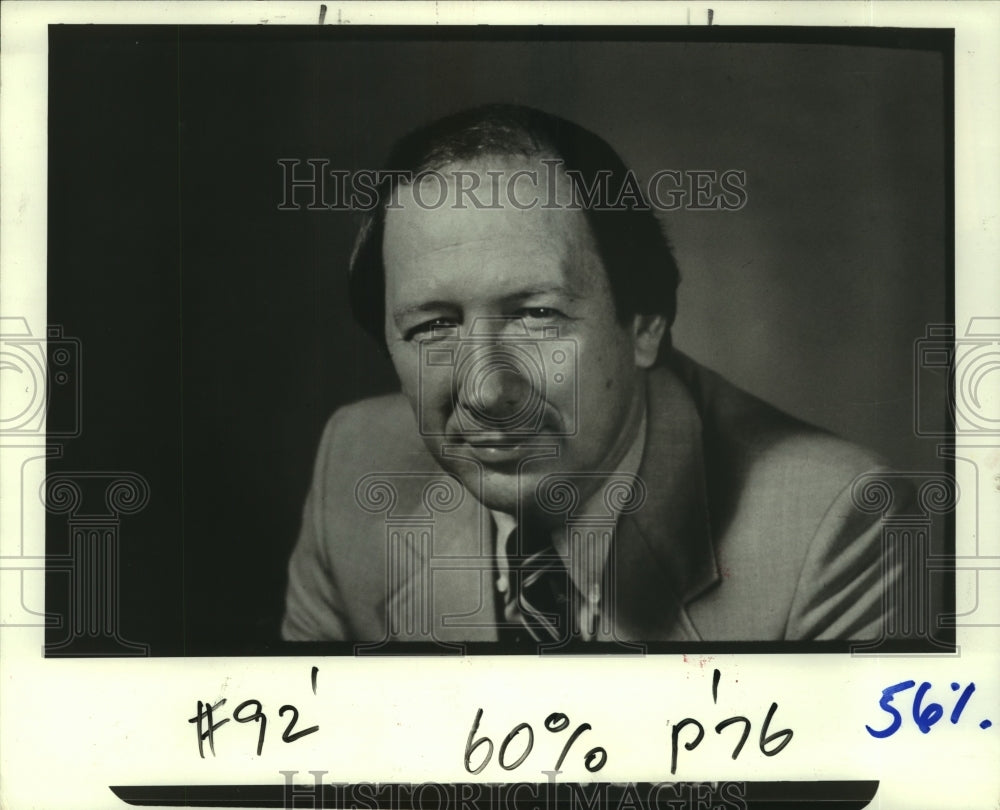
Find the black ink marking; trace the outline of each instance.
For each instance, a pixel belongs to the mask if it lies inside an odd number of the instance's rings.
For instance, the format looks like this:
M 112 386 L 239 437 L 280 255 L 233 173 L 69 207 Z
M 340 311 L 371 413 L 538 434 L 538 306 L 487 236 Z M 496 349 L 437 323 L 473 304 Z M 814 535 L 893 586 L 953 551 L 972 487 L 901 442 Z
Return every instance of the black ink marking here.
M 479 773 L 485 768 L 493 754 L 493 742 L 489 737 L 485 736 L 475 739 L 475 735 L 479 727 L 480 721 L 483 715 L 483 709 L 479 708 L 474 721 L 469 733 L 465 750 L 464 764 L 467 771 L 474 775 Z M 471 757 L 475 750 L 482 745 L 487 745 L 486 752 L 482 762 L 474 769 L 471 765 Z
M 583 723 L 573 732 L 563 748 L 563 749 L 555 766 L 555 770 L 558 771 L 561 767 L 565 758 L 573 744 L 580 735 L 591 729 L 591 725 L 588 723 Z
M 716 725 L 715 732 L 719 734 L 731 725 L 740 722 L 745 723 L 742 734 L 732 753 L 732 759 L 736 760 L 749 737 L 751 726 L 749 718 L 742 716 L 734 716 L 723 721 Z
M 759 746 L 761 752 L 766 756 L 771 757 L 776 755 L 782 751 L 790 742 L 795 733 L 790 729 L 783 729 L 771 734 L 767 733 L 774 715 L 778 708 L 778 703 L 772 702 L 771 706 L 766 716 L 760 733 Z M 769 750 L 765 747 L 780 737 L 784 739 L 774 748 Z
M 531 752 L 533 747 L 534 739 L 533 730 L 529 724 L 523 722 L 514 727 L 501 744 L 498 754 L 498 763 L 502 769 L 509 771 L 513 770 L 520 766 Z M 508 745 L 517 737 L 520 732 L 527 730 L 527 741 L 524 749 L 522 753 L 513 763 L 509 765 L 505 762 Z
M 693 718 L 686 718 L 672 728 L 671 741 L 671 774 L 676 774 L 678 755 L 678 744 L 681 731 L 689 725 L 693 725 L 697 727 L 697 737 L 692 741 L 684 743 L 685 750 L 692 751 L 703 740 L 705 732 L 702 724 Z
M 296 707 L 286 704 L 279 709 L 279 716 L 283 717 L 288 710 L 292 713 L 292 717 L 282 735 L 283 742 L 290 743 L 304 736 L 318 731 L 319 726 L 315 725 L 297 732 L 293 732 L 294 727 L 299 717 L 299 713 Z
M 233 718 L 239 723 L 255 722 L 259 724 L 259 728 L 257 750 L 257 756 L 261 755 L 265 737 L 267 721 L 266 716 L 263 712 L 262 703 L 255 699 L 249 699 L 240 704 L 233 713 Z M 241 716 L 242 710 L 248 707 L 254 707 L 253 712 L 248 716 Z
M 584 764 L 586 769 L 592 773 L 598 771 L 603 768 L 607 761 L 607 750 L 599 746 L 590 750 L 586 755 Z
M 200 757 L 204 759 L 204 740 L 208 740 L 211 753 L 215 757 L 214 740 L 214 732 L 230 720 L 226 718 L 215 722 L 213 718 L 213 712 L 218 709 L 226 703 L 226 699 L 222 698 L 214 704 L 198 701 L 196 716 L 188 719 L 189 723 L 195 723 L 198 736 L 198 748 Z

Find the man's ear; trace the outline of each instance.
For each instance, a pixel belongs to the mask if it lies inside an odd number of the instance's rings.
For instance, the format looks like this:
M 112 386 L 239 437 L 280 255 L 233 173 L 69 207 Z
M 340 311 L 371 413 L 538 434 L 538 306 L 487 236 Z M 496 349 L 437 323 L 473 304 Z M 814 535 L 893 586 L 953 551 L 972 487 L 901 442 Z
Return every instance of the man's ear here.
M 635 351 L 635 363 L 638 368 L 651 368 L 656 361 L 660 345 L 666 331 L 666 320 L 664 316 L 657 314 L 646 315 L 638 314 L 634 316 L 632 328 Z

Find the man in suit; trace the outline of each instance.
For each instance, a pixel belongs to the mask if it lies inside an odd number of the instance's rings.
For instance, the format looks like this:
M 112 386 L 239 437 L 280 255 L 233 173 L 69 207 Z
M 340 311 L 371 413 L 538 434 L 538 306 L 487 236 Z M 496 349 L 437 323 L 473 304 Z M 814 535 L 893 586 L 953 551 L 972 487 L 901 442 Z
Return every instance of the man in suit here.
M 351 267 L 351 302 L 360 321 L 389 352 L 403 392 L 343 407 L 329 421 L 320 445 L 300 536 L 291 559 L 283 635 L 288 640 L 498 641 L 554 647 L 590 642 L 874 639 L 883 625 L 885 580 L 898 572 L 883 569 L 880 516 L 854 506 L 881 463 L 869 453 L 771 408 L 680 354 L 670 344 L 678 271 L 655 216 L 617 153 L 596 135 L 563 119 L 523 107 L 491 106 L 452 115 L 405 137 L 394 150 L 356 244 Z

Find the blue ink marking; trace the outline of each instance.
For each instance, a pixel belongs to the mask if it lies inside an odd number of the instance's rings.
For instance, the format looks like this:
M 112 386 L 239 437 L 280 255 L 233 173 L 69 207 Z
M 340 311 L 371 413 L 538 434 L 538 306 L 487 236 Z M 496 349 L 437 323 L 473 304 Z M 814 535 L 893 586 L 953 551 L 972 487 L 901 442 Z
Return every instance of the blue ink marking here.
M 921 709 L 922 700 L 932 685 L 928 682 L 923 682 L 917 691 L 913 702 L 912 713 L 913 719 L 921 733 L 927 734 L 931 728 L 943 716 L 943 708 L 939 703 L 931 702 L 926 708 Z
M 959 698 L 951 714 L 950 720 L 953 724 L 957 723 L 960 716 L 972 694 L 975 690 L 975 684 L 970 682 Z
M 912 719 L 921 733 L 926 734 L 943 717 L 945 709 L 940 703 L 932 702 L 922 704 L 933 684 L 925 681 L 915 690 L 911 709 Z M 878 706 L 891 717 L 891 721 L 887 727 L 877 730 L 866 724 L 865 729 L 875 738 L 886 738 L 896 733 L 902 727 L 902 717 L 899 711 L 892 703 L 897 693 L 910 689 L 916 685 L 915 680 L 907 680 L 884 689 Z M 958 723 L 969 701 L 976 689 L 975 683 L 970 682 L 959 695 L 948 718 L 953 725 Z M 992 727 L 992 720 L 983 720 L 978 725 L 984 730 Z M 953 692 L 957 692 L 961 686 L 956 682 L 951 682 L 950 686 Z
M 866 724 L 865 729 L 875 738 L 885 738 L 891 736 L 901 727 L 902 719 L 897 709 L 891 705 L 893 698 L 895 694 L 915 686 L 915 681 L 909 680 L 888 687 L 883 690 L 882 697 L 879 702 L 879 706 L 893 718 L 889 726 L 884 729 L 877 731 Z

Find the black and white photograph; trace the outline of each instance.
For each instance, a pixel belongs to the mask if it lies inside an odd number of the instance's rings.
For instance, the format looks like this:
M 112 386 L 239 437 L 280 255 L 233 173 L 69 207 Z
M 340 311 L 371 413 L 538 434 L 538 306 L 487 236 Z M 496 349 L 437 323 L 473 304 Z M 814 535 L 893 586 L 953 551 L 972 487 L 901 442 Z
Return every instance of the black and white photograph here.
M 384 643 L 493 644 L 510 652 L 683 642 L 883 642 L 946 645 L 948 629 L 931 625 L 950 610 L 949 570 L 940 566 L 952 544 L 946 507 L 929 514 L 920 488 L 930 484 L 947 505 L 951 478 L 931 436 L 947 429 L 946 373 L 930 365 L 915 389 L 915 351 L 930 325 L 950 324 L 948 37 L 938 32 L 749 31 L 661 29 L 437 30 L 68 27 L 50 32 L 49 322 L 81 342 L 80 432 L 49 471 L 120 465 L 140 475 L 149 504 L 120 525 L 121 636 L 157 654 L 263 652 L 282 642 Z M 67 509 L 50 508 L 48 554 L 66 550 Z M 904 518 L 927 532 L 887 539 L 884 526 Z M 49 612 L 68 591 L 59 569 L 49 574 Z

